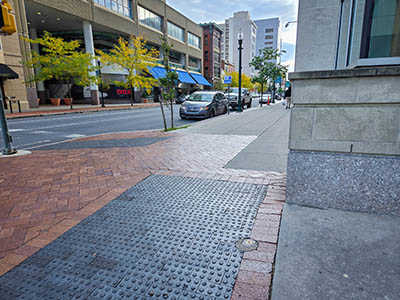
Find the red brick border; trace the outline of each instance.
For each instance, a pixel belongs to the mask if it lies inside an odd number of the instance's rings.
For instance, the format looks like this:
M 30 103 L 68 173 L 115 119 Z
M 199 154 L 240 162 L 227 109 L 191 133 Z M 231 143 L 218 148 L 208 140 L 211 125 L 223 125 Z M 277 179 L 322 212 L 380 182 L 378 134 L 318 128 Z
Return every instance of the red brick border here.
M 285 183 L 284 179 L 275 180 L 271 180 L 271 185 L 269 185 L 266 195 L 258 210 L 257 216 L 250 237 L 258 241 L 258 248 L 254 251 L 244 253 L 237 279 L 236 280 L 231 300 L 266 300 L 270 299 L 270 292 L 272 281 L 278 238 L 280 224 L 282 211 L 285 199 Z

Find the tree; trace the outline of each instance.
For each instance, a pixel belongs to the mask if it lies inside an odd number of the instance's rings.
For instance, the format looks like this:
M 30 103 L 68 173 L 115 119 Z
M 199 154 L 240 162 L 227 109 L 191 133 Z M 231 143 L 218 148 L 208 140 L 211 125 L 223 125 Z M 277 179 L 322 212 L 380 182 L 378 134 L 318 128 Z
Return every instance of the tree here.
M 261 85 L 261 90 L 263 90 L 263 86 L 268 84 L 268 81 L 272 83 L 273 85 L 272 101 L 274 102 L 275 90 L 275 82 L 278 77 L 284 77 L 287 72 L 288 68 L 278 63 L 272 62 L 278 59 L 284 51 L 281 52 L 277 49 L 271 49 L 265 48 L 260 51 L 260 55 L 254 57 L 249 65 L 254 67 L 258 71 L 257 75 L 252 78 L 252 81 Z M 260 105 L 262 106 L 262 93 L 261 95 Z
M 223 91 L 225 88 L 225 86 L 222 80 L 223 79 L 218 79 L 214 81 L 213 88 L 216 90 Z
M 169 65 L 169 56 L 172 45 L 169 45 L 167 40 L 164 35 L 161 38 L 162 45 L 161 46 L 161 50 L 163 54 L 163 61 L 164 67 L 166 71 L 166 76 L 158 79 L 162 88 L 160 103 L 164 124 L 164 128 L 166 132 L 168 130 L 166 122 L 165 115 L 162 102 L 164 101 L 168 103 L 170 108 L 171 118 L 171 128 L 174 129 L 173 114 L 173 104 L 176 94 L 176 87 L 178 80 L 178 75 L 176 71 L 171 69 Z
M 72 84 L 75 83 L 76 85 L 85 86 L 98 82 L 98 77 L 89 75 L 98 68 L 92 64 L 93 56 L 89 53 L 79 51 L 80 43 L 76 39 L 68 42 L 59 37 L 53 37 L 50 33 L 45 31 L 43 36 L 34 40 L 22 37 L 26 41 L 33 44 L 40 44 L 42 55 L 33 50 L 31 53 L 31 58 L 24 62 L 27 66 L 36 70 L 34 75 L 27 82 L 51 80 L 52 79 L 61 80 L 68 86 L 68 95 L 71 100 L 71 110 L 73 107 L 71 93 Z
M 248 76 L 244 74 L 242 74 L 241 79 L 242 87 L 245 88 L 249 89 L 249 90 L 254 88 L 254 86 L 251 81 L 251 78 Z M 232 76 L 232 80 L 231 87 L 238 87 L 239 85 L 239 76 L 238 72 L 231 72 L 233 73 L 229 73 L 226 75 Z
M 150 50 L 146 48 L 146 41 L 141 36 L 135 37 L 131 36 L 130 42 L 121 37 L 119 39 L 117 44 L 107 53 L 100 50 L 96 50 L 100 60 L 104 65 L 115 66 L 127 71 L 125 81 L 114 81 L 115 84 L 131 90 L 131 105 L 133 105 L 134 99 L 134 93 L 133 88 L 136 87 L 149 91 L 153 86 L 157 85 L 158 81 L 149 75 L 149 68 L 155 66 L 157 60 L 159 56 L 159 53 L 156 49 L 152 48 Z

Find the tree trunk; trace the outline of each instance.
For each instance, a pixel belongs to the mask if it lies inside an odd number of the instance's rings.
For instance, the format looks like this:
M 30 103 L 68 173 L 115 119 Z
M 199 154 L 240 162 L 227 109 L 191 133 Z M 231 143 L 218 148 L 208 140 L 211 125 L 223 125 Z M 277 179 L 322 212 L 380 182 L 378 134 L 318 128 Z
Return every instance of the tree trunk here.
M 263 97 L 263 83 L 261 83 L 261 94 L 260 103 L 260 107 L 262 107 L 263 101 L 262 103 Z
M 162 102 L 163 102 L 164 99 L 163 98 L 162 93 L 159 98 L 159 101 L 162 115 L 164 127 L 165 132 L 166 131 L 168 130 L 166 120 L 165 114 Z
M 174 90 L 174 86 L 172 83 L 172 87 L 171 89 L 173 90 L 170 90 L 170 100 L 171 116 L 171 128 L 174 128 L 173 110 L 173 101 L 174 99 L 173 94 Z
M 70 99 L 70 108 L 72 111 L 73 107 L 71 93 L 72 84 L 71 86 L 70 81 L 71 80 L 64 80 L 64 82 L 67 86 L 68 92 L 68 96 Z
M 174 128 L 174 121 L 173 106 L 173 98 L 170 99 L 171 115 L 171 128 Z
M 135 88 L 131 87 L 131 98 L 130 96 L 131 100 L 131 106 L 133 106 L 134 100 L 134 89 Z

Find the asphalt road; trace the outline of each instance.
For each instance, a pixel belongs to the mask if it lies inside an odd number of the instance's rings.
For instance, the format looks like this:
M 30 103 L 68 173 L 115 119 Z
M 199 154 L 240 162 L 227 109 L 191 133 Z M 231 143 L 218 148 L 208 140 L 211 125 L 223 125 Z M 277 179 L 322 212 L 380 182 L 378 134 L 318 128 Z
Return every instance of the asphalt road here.
M 15 119 L 8 120 L 8 127 L 13 139 L 13 145 L 18 149 L 34 149 L 46 145 L 70 139 L 106 133 L 131 131 L 142 130 L 155 130 L 163 128 L 161 112 L 159 107 L 138 109 L 100 112 L 91 113 L 71 114 L 42 117 Z M 195 120 L 183 120 L 179 118 L 179 105 L 174 105 L 174 126 L 179 126 L 188 125 L 198 121 Z M 166 114 L 168 125 L 170 120 L 170 111 L 166 108 Z M 256 97 L 253 101 L 253 107 L 258 106 L 258 100 Z M 4 149 L 4 144 L 2 138 L 0 138 L 0 149 Z

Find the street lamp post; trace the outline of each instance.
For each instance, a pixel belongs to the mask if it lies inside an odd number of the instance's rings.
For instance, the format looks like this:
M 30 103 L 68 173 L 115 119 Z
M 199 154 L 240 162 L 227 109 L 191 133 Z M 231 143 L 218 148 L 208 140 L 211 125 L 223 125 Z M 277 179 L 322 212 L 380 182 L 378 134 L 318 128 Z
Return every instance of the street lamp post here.
M 242 48 L 243 38 L 243 34 L 240 29 L 240 31 L 237 37 L 238 38 L 239 48 L 238 47 L 239 53 L 239 80 L 238 99 L 238 106 L 237 110 L 238 112 L 242 112 L 242 102 L 241 97 L 242 99 L 241 88 L 241 82 L 242 64 L 242 54 L 243 46 Z
M 292 23 L 297 23 L 297 21 L 290 21 L 285 24 L 285 28 L 286 28 Z
M 102 76 L 101 71 L 101 64 L 99 59 L 98 61 L 98 67 L 100 80 L 100 84 L 101 100 L 101 107 L 105 107 L 103 92 Z

